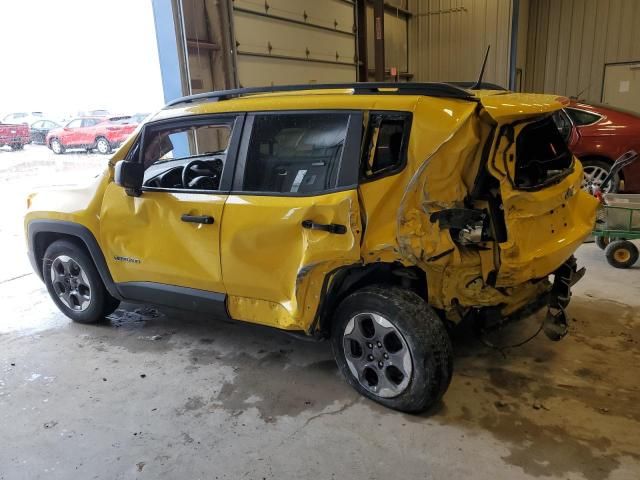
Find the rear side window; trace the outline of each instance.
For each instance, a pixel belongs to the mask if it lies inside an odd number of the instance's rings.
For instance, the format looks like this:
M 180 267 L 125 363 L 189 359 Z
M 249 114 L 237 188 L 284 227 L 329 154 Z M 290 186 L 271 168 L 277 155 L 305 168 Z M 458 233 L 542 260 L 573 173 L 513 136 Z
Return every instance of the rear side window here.
M 570 108 L 567 108 L 566 111 L 571 118 L 574 123 L 579 126 L 589 125 L 594 123 L 598 121 L 601 117 L 599 115 L 582 110 Z
M 255 115 L 246 162 L 242 187 L 243 191 L 288 194 L 315 194 L 336 188 L 349 122 L 349 115 L 340 113 L 287 113 Z
M 368 180 L 399 172 L 406 165 L 407 147 L 408 143 L 411 117 L 409 113 L 384 112 L 386 113 L 370 113 L 369 122 L 366 135 L 363 159 L 361 165 L 361 179 Z
M 82 127 L 90 127 L 95 125 L 100 122 L 98 121 L 100 120 L 88 118 L 90 119 L 83 119 L 82 122 Z
M 517 188 L 533 190 L 558 181 L 571 172 L 573 163 L 571 154 L 564 139 L 558 129 L 552 117 L 548 117 L 540 121 L 532 123 L 524 127 L 516 139 L 516 159 L 514 185 Z
M 571 133 L 573 126 L 569 117 L 567 113 L 563 110 L 559 110 L 552 115 L 552 116 L 557 128 L 565 142 L 569 143 Z

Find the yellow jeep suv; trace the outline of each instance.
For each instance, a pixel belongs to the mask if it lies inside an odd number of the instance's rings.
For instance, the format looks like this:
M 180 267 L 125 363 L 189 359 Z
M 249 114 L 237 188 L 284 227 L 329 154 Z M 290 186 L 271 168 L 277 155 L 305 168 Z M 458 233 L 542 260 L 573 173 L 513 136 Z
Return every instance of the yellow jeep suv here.
M 444 395 L 452 375 L 452 350 L 447 329 L 467 318 L 488 329 L 548 305 L 547 333 L 559 339 L 566 330 L 563 308 L 568 303 L 571 285 L 581 276 L 572 254 L 592 229 L 597 201 L 581 190 L 582 166 L 568 151 L 551 115 L 567 103 L 563 97 L 468 89 L 447 83 L 355 84 L 240 89 L 190 96 L 172 102 L 142 125 L 112 157 L 107 167 L 91 187 L 44 192 L 29 196 L 25 227 L 30 259 L 57 306 L 75 322 L 95 322 L 114 311 L 120 301 L 168 305 L 330 339 L 339 369 L 353 387 L 376 402 L 404 411 L 421 411 Z

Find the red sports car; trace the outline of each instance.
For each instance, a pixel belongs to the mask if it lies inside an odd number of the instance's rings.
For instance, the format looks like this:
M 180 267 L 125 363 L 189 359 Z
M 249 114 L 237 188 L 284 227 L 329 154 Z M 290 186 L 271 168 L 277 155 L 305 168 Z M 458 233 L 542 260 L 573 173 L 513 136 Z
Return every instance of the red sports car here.
M 585 173 L 584 186 L 599 186 L 607 175 L 612 164 L 618 157 L 630 150 L 634 150 L 640 153 L 640 115 L 615 109 L 610 107 L 589 105 L 581 103 L 572 102 L 567 108 L 555 114 L 555 119 L 559 129 L 567 139 L 568 145 L 573 154 L 581 160 Z M 604 190 L 610 192 L 640 193 L 640 162 L 635 162 L 624 168 Z
M 63 154 L 66 149 L 79 148 L 89 151 L 96 149 L 102 154 L 107 154 L 117 147 L 134 131 L 139 123 L 129 116 L 107 118 L 101 117 L 82 117 L 73 119 L 62 128 L 51 130 L 47 135 L 46 144 L 55 154 Z

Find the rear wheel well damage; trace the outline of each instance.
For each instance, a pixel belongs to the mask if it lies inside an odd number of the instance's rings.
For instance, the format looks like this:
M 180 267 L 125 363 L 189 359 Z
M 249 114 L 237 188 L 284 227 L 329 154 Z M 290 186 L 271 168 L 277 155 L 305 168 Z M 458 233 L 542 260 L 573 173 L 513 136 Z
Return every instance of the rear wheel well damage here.
M 427 281 L 425 272 L 417 267 L 407 267 L 399 263 L 374 263 L 365 265 L 354 265 L 341 268 L 327 275 L 315 324 L 313 328 L 315 335 L 325 337 L 330 336 L 333 319 L 333 314 L 340 303 L 350 294 L 364 287 L 372 285 L 379 285 L 400 286 L 404 289 L 413 291 L 426 301 L 427 297 Z

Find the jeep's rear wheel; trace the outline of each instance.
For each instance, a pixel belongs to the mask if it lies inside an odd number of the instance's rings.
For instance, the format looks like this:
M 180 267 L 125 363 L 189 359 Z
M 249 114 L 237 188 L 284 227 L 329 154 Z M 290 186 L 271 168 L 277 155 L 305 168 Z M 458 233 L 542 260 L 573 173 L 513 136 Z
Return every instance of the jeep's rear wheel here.
M 332 329 L 332 347 L 336 361 L 341 372 L 352 386 L 363 395 L 387 407 L 406 412 L 418 412 L 427 409 L 439 400 L 447 389 L 451 379 L 453 361 L 451 344 L 444 325 L 440 319 L 424 300 L 413 292 L 394 287 L 373 286 L 364 288 L 348 296 L 337 308 Z
M 43 277 L 48 291 L 51 297 L 61 311 L 75 322 L 84 323 L 94 323 L 115 311 L 119 304 L 118 300 L 109 295 L 95 266 L 92 261 L 82 248 L 71 242 L 64 240 L 59 240 L 51 244 L 46 250 L 43 261 Z

